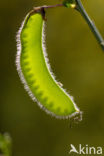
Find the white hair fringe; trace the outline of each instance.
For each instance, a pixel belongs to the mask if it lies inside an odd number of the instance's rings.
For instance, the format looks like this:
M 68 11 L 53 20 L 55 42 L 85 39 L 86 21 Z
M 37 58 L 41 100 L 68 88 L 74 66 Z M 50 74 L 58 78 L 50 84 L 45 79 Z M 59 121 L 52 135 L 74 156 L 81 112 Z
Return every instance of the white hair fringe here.
M 61 85 L 60 87 L 69 97 L 72 101 L 77 111 L 77 112 L 74 113 L 70 115 L 64 116 L 60 116 L 56 115 L 52 112 L 46 109 L 35 97 L 31 91 L 26 81 L 22 72 L 21 66 L 20 64 L 20 60 L 22 49 L 20 35 L 21 37 L 21 33 L 25 23 L 25 21 L 29 15 L 28 13 L 27 15 L 22 23 L 20 28 L 18 32 L 17 33 L 16 37 L 17 45 L 16 63 L 17 70 L 20 78 L 22 82 L 24 85 L 25 90 L 27 91 L 29 95 L 32 99 L 32 100 L 38 104 L 40 108 L 46 112 L 46 113 L 51 115 L 52 116 L 57 118 L 58 119 L 69 119 L 78 115 L 80 115 L 79 120 L 77 121 L 81 121 L 82 119 L 82 113 L 77 106 L 74 101 L 73 97 L 68 94 L 65 89 L 61 88 L 63 87 Z M 46 64 L 49 71 L 52 77 L 57 84 L 61 82 L 59 82 L 57 81 L 54 74 L 53 73 L 51 69 L 51 65 L 50 67 L 48 56 L 46 51 L 45 40 L 46 36 L 45 38 L 45 29 L 46 25 L 44 21 L 43 23 L 42 36 L 42 46 L 45 59 Z

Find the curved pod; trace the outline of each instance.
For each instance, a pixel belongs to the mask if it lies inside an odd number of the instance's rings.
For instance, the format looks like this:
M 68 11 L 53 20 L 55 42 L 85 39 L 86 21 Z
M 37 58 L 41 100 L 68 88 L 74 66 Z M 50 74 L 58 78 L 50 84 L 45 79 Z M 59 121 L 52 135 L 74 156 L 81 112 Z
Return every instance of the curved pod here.
M 16 64 L 17 62 L 17 69 L 19 73 L 21 79 L 24 84 L 26 89 L 33 100 L 37 100 L 37 102 L 41 108 L 43 108 L 46 112 L 51 114 L 59 118 L 67 118 L 71 116 L 73 116 L 80 113 L 80 111 L 77 107 L 73 101 L 71 97 L 59 84 L 55 79 L 50 70 L 48 65 L 44 47 L 43 45 L 44 39 L 44 35 L 43 31 L 45 20 L 45 13 L 44 8 L 40 7 L 36 8 L 27 15 L 19 31 L 17 39 L 18 43 L 18 50 Z

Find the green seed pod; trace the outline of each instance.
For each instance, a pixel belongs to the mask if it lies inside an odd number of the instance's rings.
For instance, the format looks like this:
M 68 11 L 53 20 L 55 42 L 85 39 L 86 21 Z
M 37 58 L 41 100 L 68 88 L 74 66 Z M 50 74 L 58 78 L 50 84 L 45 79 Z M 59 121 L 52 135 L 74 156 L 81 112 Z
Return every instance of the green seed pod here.
M 40 7 L 36 8 L 27 15 L 18 33 L 17 38 L 18 46 L 17 44 L 18 50 L 16 62 L 18 72 L 21 79 L 25 87 L 25 88 L 34 101 L 37 101 L 38 105 L 44 110 L 48 113 L 58 118 L 68 118 L 77 114 L 80 114 L 80 110 L 78 108 L 75 104 L 72 98 L 61 86 L 55 79 L 52 72 L 51 71 L 47 58 L 44 42 L 44 32 L 45 16 L 45 12 L 43 7 Z

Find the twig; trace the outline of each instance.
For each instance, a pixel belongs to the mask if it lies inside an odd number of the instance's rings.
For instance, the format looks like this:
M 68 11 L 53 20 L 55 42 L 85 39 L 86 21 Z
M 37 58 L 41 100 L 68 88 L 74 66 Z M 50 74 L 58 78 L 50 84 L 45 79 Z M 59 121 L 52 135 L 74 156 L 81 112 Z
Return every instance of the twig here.
M 104 52 L 104 40 L 101 35 L 99 31 L 93 22 L 88 15 L 83 6 L 81 2 L 81 0 L 76 0 L 76 8 L 81 14 L 82 15 L 89 26 L 91 30 L 96 38 L 102 49 Z
M 57 5 L 52 5 L 46 6 L 48 5 L 45 6 L 44 4 L 43 8 L 45 9 L 58 7 L 63 7 L 65 5 L 61 4 L 55 4 Z
M 89 26 L 94 35 L 101 47 L 104 52 L 104 40 L 99 31 L 92 20 L 91 20 L 83 6 L 81 2 L 81 0 L 75 0 L 76 4 L 72 5 L 74 4 L 71 5 L 72 7 L 73 8 L 80 12 L 80 13 L 83 17 Z M 44 9 L 53 8 L 66 6 L 63 4 L 57 4 L 55 5 L 48 5 L 50 6 L 44 5 L 44 6 L 33 8 L 35 9 L 31 11 L 30 14 L 36 12 L 41 11 L 43 15 L 43 19 L 44 17 Z

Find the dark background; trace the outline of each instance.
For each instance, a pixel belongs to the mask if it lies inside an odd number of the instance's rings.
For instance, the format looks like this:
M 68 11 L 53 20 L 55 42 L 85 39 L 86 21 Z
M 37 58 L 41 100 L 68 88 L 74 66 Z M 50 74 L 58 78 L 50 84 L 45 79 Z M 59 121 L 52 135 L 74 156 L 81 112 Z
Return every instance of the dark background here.
M 70 124 L 69 120 L 58 120 L 48 115 L 44 112 L 31 100 L 20 81 L 15 65 L 16 47 L 16 34 L 26 14 L 31 10 L 33 6 L 37 6 L 47 4 L 55 4 L 60 3 L 60 1 L 54 0 L 50 1 L 34 0 L 1 0 L 0 3 L 0 132 L 7 132 L 11 135 L 13 142 L 13 156 L 67 156 L 72 142 L 77 148 L 80 143 L 83 145 L 87 144 L 95 147 L 104 145 L 104 54 L 95 39 L 84 20 L 82 18 L 77 12 L 70 8 L 58 8 L 47 10 L 47 22 L 46 35 L 47 33 L 46 41 L 47 49 L 51 66 L 53 71 L 57 77 L 57 80 L 61 81 L 66 89 L 73 95 L 78 106 L 83 112 L 83 121 L 78 124 L 73 124 L 73 128 L 70 128 Z M 104 0 L 97 0 L 83 0 L 83 4 L 91 17 L 95 22 L 104 37 Z

